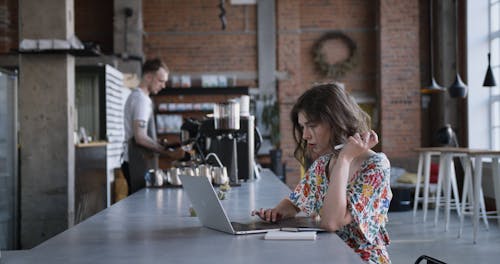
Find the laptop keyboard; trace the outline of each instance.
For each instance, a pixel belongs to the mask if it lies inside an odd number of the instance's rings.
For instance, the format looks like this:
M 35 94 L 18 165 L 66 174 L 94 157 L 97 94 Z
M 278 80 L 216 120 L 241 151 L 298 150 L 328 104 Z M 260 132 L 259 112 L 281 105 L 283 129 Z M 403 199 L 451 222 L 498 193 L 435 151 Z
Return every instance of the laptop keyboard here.
M 278 229 L 282 226 L 280 224 L 276 223 L 265 222 L 261 221 L 263 222 L 245 223 L 231 222 L 232 225 L 235 231 L 246 231 L 259 230 L 274 229 Z
M 270 229 L 278 229 L 282 227 L 318 227 L 318 224 L 313 221 L 310 217 L 297 217 L 283 220 L 277 223 L 266 222 L 264 221 L 259 221 L 251 223 L 247 223 L 231 222 L 232 226 L 233 226 L 234 230 L 239 231 L 263 230 Z

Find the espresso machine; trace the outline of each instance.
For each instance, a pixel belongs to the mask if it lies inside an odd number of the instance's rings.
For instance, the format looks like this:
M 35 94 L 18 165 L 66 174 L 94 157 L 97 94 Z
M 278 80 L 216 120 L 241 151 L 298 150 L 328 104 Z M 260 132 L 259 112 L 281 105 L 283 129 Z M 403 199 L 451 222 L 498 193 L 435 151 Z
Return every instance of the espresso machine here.
M 205 157 L 210 153 L 215 153 L 219 158 L 228 171 L 229 180 L 231 185 L 238 185 L 241 180 L 250 180 L 254 178 L 255 170 L 255 164 L 254 159 L 262 140 L 260 133 L 255 126 L 255 117 L 251 115 L 247 114 L 240 116 L 239 105 L 236 100 L 230 100 L 226 102 L 219 103 L 214 106 L 214 113 L 212 117 L 200 121 L 196 120 L 186 120 L 181 128 L 181 140 L 186 140 L 196 135 L 195 149 L 201 160 L 205 160 Z

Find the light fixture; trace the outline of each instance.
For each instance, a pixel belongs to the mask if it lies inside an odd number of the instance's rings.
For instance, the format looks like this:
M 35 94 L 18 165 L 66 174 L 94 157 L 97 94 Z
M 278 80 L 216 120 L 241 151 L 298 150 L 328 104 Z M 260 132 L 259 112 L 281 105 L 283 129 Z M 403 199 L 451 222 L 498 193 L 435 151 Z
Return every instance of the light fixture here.
M 445 89 L 437 83 L 434 77 L 434 71 L 433 64 L 434 66 L 433 51 L 433 1 L 429 0 L 429 57 L 430 71 L 431 81 L 430 85 L 421 89 L 421 93 L 424 94 L 431 94 L 443 92 L 445 91 Z
M 484 87 L 492 87 L 496 86 L 496 82 L 491 68 L 490 58 L 491 56 L 489 52 L 488 55 L 488 65 L 486 74 L 484 79 L 483 86 Z
M 455 55 L 455 64 L 456 76 L 455 80 L 452 85 L 448 88 L 448 92 L 451 98 L 465 98 L 467 95 L 467 86 L 462 80 L 459 74 L 459 66 L 458 45 L 458 31 L 459 33 L 458 24 L 458 0 L 455 0 Z

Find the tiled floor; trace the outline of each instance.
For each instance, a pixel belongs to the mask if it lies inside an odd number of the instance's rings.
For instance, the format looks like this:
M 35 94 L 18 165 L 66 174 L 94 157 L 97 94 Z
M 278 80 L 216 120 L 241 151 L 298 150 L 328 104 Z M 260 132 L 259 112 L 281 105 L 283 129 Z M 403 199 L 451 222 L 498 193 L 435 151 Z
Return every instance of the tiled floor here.
M 472 244 L 472 221 L 470 216 L 466 216 L 464 224 L 463 235 L 458 239 L 459 222 L 459 218 L 455 213 L 451 213 L 449 231 L 445 232 L 444 227 L 444 215 L 441 210 L 440 216 L 443 216 L 437 226 L 434 226 L 434 211 L 430 210 L 428 215 L 427 222 L 423 222 L 423 214 L 421 209 L 414 220 L 412 211 L 400 212 L 389 212 L 389 222 L 387 228 L 392 241 L 388 248 L 391 259 L 393 264 L 414 263 L 417 258 L 421 255 L 427 255 L 445 262 L 449 264 L 468 263 L 474 264 L 491 263 L 500 263 L 500 230 L 496 219 L 489 219 L 490 227 L 487 231 L 482 221 L 479 228 L 478 239 L 478 244 Z M 427 263 L 423 261 L 420 263 Z

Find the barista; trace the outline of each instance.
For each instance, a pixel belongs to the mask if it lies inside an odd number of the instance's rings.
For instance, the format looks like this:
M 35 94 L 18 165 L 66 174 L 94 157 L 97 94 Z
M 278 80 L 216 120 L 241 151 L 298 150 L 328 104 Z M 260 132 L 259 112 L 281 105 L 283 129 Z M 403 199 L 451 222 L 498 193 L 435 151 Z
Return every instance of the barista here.
M 158 169 L 158 155 L 164 155 L 174 160 L 184 157 L 184 151 L 180 148 L 167 148 L 157 141 L 153 112 L 153 103 L 150 97 L 151 94 L 156 94 L 165 87 L 168 77 L 169 71 L 167 67 L 160 59 L 156 59 L 148 60 L 143 64 L 141 81 L 138 87 L 133 89 L 125 104 L 124 111 L 125 120 L 124 121 L 125 137 L 126 141 L 122 166 L 122 170 L 127 181 L 129 189 L 129 195 L 146 186 L 145 185 L 144 175 L 150 169 Z

